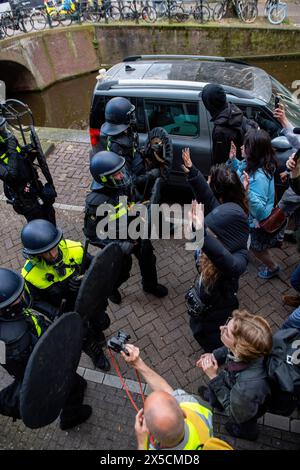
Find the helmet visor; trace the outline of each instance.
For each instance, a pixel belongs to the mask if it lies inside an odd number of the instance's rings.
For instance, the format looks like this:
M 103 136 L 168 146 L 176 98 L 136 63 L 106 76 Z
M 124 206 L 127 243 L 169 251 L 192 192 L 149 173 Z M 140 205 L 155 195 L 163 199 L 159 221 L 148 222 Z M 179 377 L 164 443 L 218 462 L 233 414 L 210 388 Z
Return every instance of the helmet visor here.
M 131 184 L 131 177 L 129 172 L 125 166 L 123 166 L 120 170 L 111 175 L 107 176 L 103 176 L 102 175 L 101 180 L 104 186 L 109 187 L 115 189 L 120 189 L 129 187 Z

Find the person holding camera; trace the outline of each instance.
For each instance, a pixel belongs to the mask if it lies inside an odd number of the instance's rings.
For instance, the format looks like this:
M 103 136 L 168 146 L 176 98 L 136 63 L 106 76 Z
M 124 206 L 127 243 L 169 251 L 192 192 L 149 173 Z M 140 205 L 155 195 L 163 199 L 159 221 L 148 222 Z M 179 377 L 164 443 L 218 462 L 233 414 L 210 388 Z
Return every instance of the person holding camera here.
M 197 362 L 197 367 L 201 368 L 210 380 L 208 387 L 199 387 L 200 396 L 214 407 L 225 412 L 229 419 L 225 426 L 230 435 L 254 441 L 258 436 L 257 419 L 266 412 L 266 402 L 271 393 L 268 380 L 268 376 L 265 364 L 265 358 L 272 350 L 272 333 L 268 322 L 260 316 L 251 315 L 245 310 L 235 310 L 224 326 L 220 326 L 223 347 L 215 350 L 210 354 L 203 354 Z M 225 365 L 223 370 L 219 371 L 220 365 Z
M 125 361 L 139 372 L 153 391 L 146 399 L 143 408 L 136 414 L 135 429 L 138 450 L 160 450 L 164 449 L 173 450 L 233 450 L 226 442 L 212 437 L 213 433 L 212 420 L 212 412 L 207 406 L 203 406 L 196 398 L 182 390 L 174 390 L 162 377 L 149 367 L 145 363 L 141 358 L 139 348 L 127 343 L 124 350 L 121 353 Z
M 224 164 L 212 168 L 208 184 L 202 174 L 193 165 L 187 148 L 183 152 L 184 171 L 188 174 L 188 181 L 193 190 L 198 202 L 204 203 L 204 213 L 201 221 L 201 216 L 197 217 L 196 203 L 192 207 L 192 221 L 197 230 L 204 226 L 204 243 L 202 249 L 197 254 L 196 265 L 199 273 L 194 284 L 186 294 L 187 306 L 190 317 L 190 326 L 195 338 L 205 351 L 210 352 L 221 345 L 219 328 L 239 305 L 237 297 L 239 278 L 246 270 L 248 259 L 247 243 L 249 235 L 249 230 L 247 216 L 247 200 L 245 190 L 236 173 L 232 171 Z
M 300 194 L 294 188 L 295 179 L 290 172 L 289 166 L 287 165 L 289 171 L 285 172 L 280 175 L 284 182 L 289 176 L 289 187 L 284 192 L 278 205 L 288 218 L 289 217 L 294 216 L 294 232 L 291 234 L 285 234 L 284 232 L 286 227 L 285 225 L 279 235 L 279 238 L 289 241 L 296 242 L 299 237 L 298 231 L 300 227 Z M 288 121 L 283 104 L 279 104 L 277 108 L 274 111 L 274 117 L 279 121 L 283 128 L 280 134 L 284 135 L 292 147 L 299 150 L 300 148 L 300 136 L 293 133 L 294 128 L 292 124 Z M 286 304 L 295 306 L 288 298 Z M 290 159 L 287 161 L 291 161 L 291 157 Z

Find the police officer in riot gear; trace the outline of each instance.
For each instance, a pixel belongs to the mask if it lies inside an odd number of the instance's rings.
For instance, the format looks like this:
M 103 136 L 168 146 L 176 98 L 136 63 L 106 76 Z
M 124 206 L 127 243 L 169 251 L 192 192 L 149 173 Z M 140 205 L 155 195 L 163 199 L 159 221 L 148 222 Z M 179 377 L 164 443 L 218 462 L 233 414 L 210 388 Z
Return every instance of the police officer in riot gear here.
M 34 307 L 52 320 L 63 312 L 74 311 L 74 307 L 81 281 L 80 274 L 86 271 L 92 259 L 88 252 L 83 260 L 84 250 L 80 242 L 64 239 L 62 230 L 49 222 L 41 219 L 37 219 L 28 223 L 21 232 L 21 239 L 24 247 L 23 252 L 27 260 L 22 270 L 22 274 L 26 282 L 26 288 L 33 300 Z M 106 343 L 103 331 L 109 327 L 111 321 L 105 311 L 103 312 L 99 312 L 99 316 L 90 320 L 84 325 L 85 335 L 83 349 L 91 358 L 95 366 L 105 371 L 110 370 L 110 365 L 101 347 Z
M 142 151 L 139 146 L 139 138 L 137 130 L 135 111 L 135 107 L 128 99 L 120 97 L 114 97 L 106 104 L 105 111 L 105 121 L 101 128 L 101 135 L 107 136 L 107 140 L 105 148 L 109 151 L 113 152 L 125 158 L 127 168 L 133 177 L 135 187 L 139 194 L 140 199 L 142 199 L 147 178 L 146 173 L 146 169 Z
M 138 260 L 142 278 L 142 283 L 144 291 L 151 293 L 159 298 L 167 295 L 168 291 L 166 287 L 158 283 L 156 265 L 156 258 L 153 252 L 153 248 L 150 239 L 145 239 L 131 240 L 128 235 L 127 241 L 119 238 L 123 220 L 126 225 L 137 216 L 130 216 L 130 208 L 135 201 L 135 196 L 132 187 L 132 181 L 127 169 L 124 158 L 110 151 L 102 151 L 93 156 L 90 163 L 90 170 L 94 180 L 91 193 L 86 198 L 84 230 L 86 236 L 91 243 L 102 248 L 108 243 L 114 241 L 120 243 L 122 249 L 124 253 L 124 259 L 120 277 L 112 296 L 109 299 L 115 303 L 121 303 L 121 296 L 119 290 L 120 285 L 129 278 L 132 264 L 132 259 L 131 254 L 134 254 Z M 97 216 L 97 208 L 105 204 L 113 205 L 114 211 L 109 216 L 109 223 L 115 224 L 116 228 L 116 238 L 110 238 L 102 239 L 97 237 L 97 226 L 104 216 Z M 128 197 L 124 202 L 124 196 Z
M 48 220 L 55 224 L 55 212 L 53 205 L 56 195 L 55 189 L 47 182 L 44 186 L 39 179 L 38 174 L 33 165 L 34 156 L 34 152 L 27 152 L 25 148 L 21 149 L 15 136 L 8 130 L 6 119 L 0 116 L 0 178 L 4 184 L 4 192 L 8 202 L 12 204 L 15 211 L 25 217 L 27 221 L 39 218 Z
M 46 330 L 50 323 L 44 317 L 28 307 L 28 301 L 29 297 L 24 292 L 24 280 L 21 275 L 9 269 L 4 268 L 0 268 L 0 341 L 4 342 L 5 346 L 5 358 L 1 357 L 3 361 L 1 364 L 14 379 L 12 384 L 0 391 L 0 413 L 11 417 L 15 420 L 21 418 L 19 407 L 19 399 L 23 378 L 28 360 L 35 345 L 41 336 Z M 63 409 L 60 415 L 60 425 L 61 429 L 67 429 L 77 425 L 85 421 L 90 417 L 92 410 L 90 406 L 82 404 L 85 389 L 87 384 L 85 380 L 76 374 L 74 378 L 74 385 Z M 47 396 L 42 398 L 46 400 Z

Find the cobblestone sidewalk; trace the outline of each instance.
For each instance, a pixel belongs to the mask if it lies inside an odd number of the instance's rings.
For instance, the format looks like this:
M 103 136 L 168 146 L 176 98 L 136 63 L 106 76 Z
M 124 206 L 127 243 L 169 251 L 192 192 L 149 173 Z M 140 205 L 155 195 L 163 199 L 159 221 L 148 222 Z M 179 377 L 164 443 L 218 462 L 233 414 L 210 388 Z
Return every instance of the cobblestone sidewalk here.
M 194 340 L 189 329 L 184 298 L 184 294 L 195 277 L 193 254 L 185 251 L 183 242 L 176 240 L 160 240 L 154 242 L 160 281 L 169 288 L 168 298 L 158 299 L 144 293 L 141 288 L 138 266 L 135 261 L 131 277 L 122 290 L 123 301 L 120 307 L 112 304 L 109 309 L 112 322 L 108 337 L 121 329 L 127 331 L 141 350 L 143 358 L 174 387 L 196 393 L 198 386 L 205 381 L 201 371 L 194 366 L 201 352 L 199 346 Z M 88 387 L 85 402 L 91 404 L 94 412 L 91 418 L 77 429 L 67 432 L 60 431 L 57 423 L 35 431 L 27 429 L 19 422 L 13 423 L 11 419 L 0 416 L 0 449 L 135 449 L 133 426 L 135 413 L 112 370 L 107 377 L 94 369 L 90 359 L 83 355 L 80 363 L 81 371 L 88 378 Z M 280 277 L 267 282 L 257 279 L 255 264 L 251 263 L 241 280 L 239 297 L 241 306 L 268 319 L 275 332 L 292 310 L 281 303 L 281 295 L 290 291 L 289 280 L 292 271 L 299 261 L 299 256 L 293 245 L 285 243 L 282 250 L 273 249 L 282 268 Z M 59 194 L 57 203 L 79 206 L 83 206 L 90 182 L 88 171 L 88 144 L 56 144 L 56 149 L 48 159 Z M 295 414 L 292 419 L 267 415 L 262 422 L 259 440 L 255 443 L 227 438 L 237 449 L 300 449 L 300 418 Z M 17 216 L 5 202 L 0 201 L 0 265 L 19 270 L 23 263 L 19 234 L 24 220 Z M 67 238 L 83 240 L 82 227 L 83 215 L 80 211 L 58 210 L 58 223 L 62 227 Z M 224 416 L 215 415 L 215 428 L 218 435 L 225 436 Z M 134 372 L 121 363 L 121 369 L 127 379 L 136 380 Z M 0 387 L 10 383 L 8 375 L 1 369 L 0 376 Z M 134 398 L 141 404 L 141 396 L 135 393 Z M 136 385 L 132 383 L 134 391 Z

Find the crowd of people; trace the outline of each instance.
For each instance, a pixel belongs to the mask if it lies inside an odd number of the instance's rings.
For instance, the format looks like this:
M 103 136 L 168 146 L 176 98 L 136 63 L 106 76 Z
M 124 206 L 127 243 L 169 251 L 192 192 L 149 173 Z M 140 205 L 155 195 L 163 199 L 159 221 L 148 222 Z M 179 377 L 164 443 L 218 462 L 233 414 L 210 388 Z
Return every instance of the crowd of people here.
M 137 347 L 128 344 L 122 354 L 124 360 L 138 370 L 153 390 L 136 417 L 135 429 L 139 449 L 231 449 L 228 444 L 213 437 L 211 407 L 222 411 L 229 417 L 225 427 L 231 436 L 254 440 L 258 437 L 257 419 L 268 410 L 288 414 L 299 404 L 297 377 L 288 382 L 271 374 L 273 361 L 283 359 L 283 375 L 291 364 L 285 364 L 285 358 L 275 353 L 271 328 L 264 318 L 239 309 L 238 291 L 240 278 L 247 269 L 250 250 L 263 265 L 258 272 L 259 279 L 268 280 L 279 274 L 280 267 L 273 258 L 271 248 L 278 246 L 288 217 L 299 209 L 300 185 L 300 165 L 294 154 L 286 161 L 289 185 L 280 202 L 276 205 L 274 177 L 278 167 L 269 135 L 229 102 L 222 86 L 210 84 L 203 89 L 202 98 L 213 123 L 213 165 L 207 180 L 193 164 L 193 156 L 187 147 L 182 153 L 182 167 L 194 196 L 190 224 L 194 231 L 204 231 L 203 244 L 195 250 L 196 280 L 185 296 L 192 334 L 204 351 L 196 365 L 209 378 L 208 387 L 200 386 L 198 399 L 181 390 L 174 391 L 167 382 L 142 361 Z M 65 239 L 61 229 L 57 227 L 53 205 L 56 194 L 54 189 L 41 183 L 31 161 L 22 150 L 3 117 L 0 121 L 0 177 L 4 183 L 5 193 L 16 211 L 28 220 L 20 235 L 26 260 L 21 275 L 0 267 L 0 339 L 6 343 L 6 370 L 15 379 L 11 385 L 0 392 L 0 413 L 20 419 L 19 395 L 26 366 L 34 346 L 48 326 L 66 312 L 75 311 L 83 275 L 91 267 L 93 258 L 80 242 Z M 93 186 L 85 201 L 84 232 L 88 242 L 102 250 L 115 243 L 122 251 L 122 262 L 111 292 L 101 293 L 104 297 L 103 310 L 83 321 L 83 337 L 82 350 L 88 354 L 96 367 L 106 372 L 111 368 L 104 351 L 106 340 L 104 332 L 111 324 L 106 309 L 109 301 L 119 305 L 122 301 L 121 286 L 130 276 L 133 254 L 139 263 L 143 291 L 160 298 L 168 295 L 167 287 L 159 283 L 154 250 L 150 239 L 120 237 L 125 219 L 127 225 L 137 216 L 131 210 L 137 202 L 150 207 L 153 200 L 160 201 L 160 191 L 166 183 L 172 166 L 172 155 L 164 150 L 164 136 L 152 146 L 150 141 L 143 149 L 139 144 L 134 107 L 126 98 L 113 98 L 107 103 L 101 135 L 107 136 L 101 150 L 91 157 L 90 168 Z M 68 429 L 88 419 L 92 412 L 91 407 L 83 404 L 86 381 L 75 376 L 72 392 L 60 415 L 60 429 Z M 276 344 L 289 345 L 288 338 L 300 332 L 300 264 L 292 275 L 291 284 L 299 294 L 283 300 L 296 308 L 276 335 Z M 280 105 L 273 113 L 283 127 L 283 132 L 295 149 L 300 149 L 300 142 Z M 99 227 L 105 216 L 97 210 L 104 205 L 109 208 L 107 225 L 113 224 L 116 230 L 113 238 L 105 238 Z M 198 211 L 198 204 L 204 204 L 204 211 Z M 113 268 L 113 263 L 107 269 L 107 277 Z M 20 327 L 28 341 L 19 335 Z

